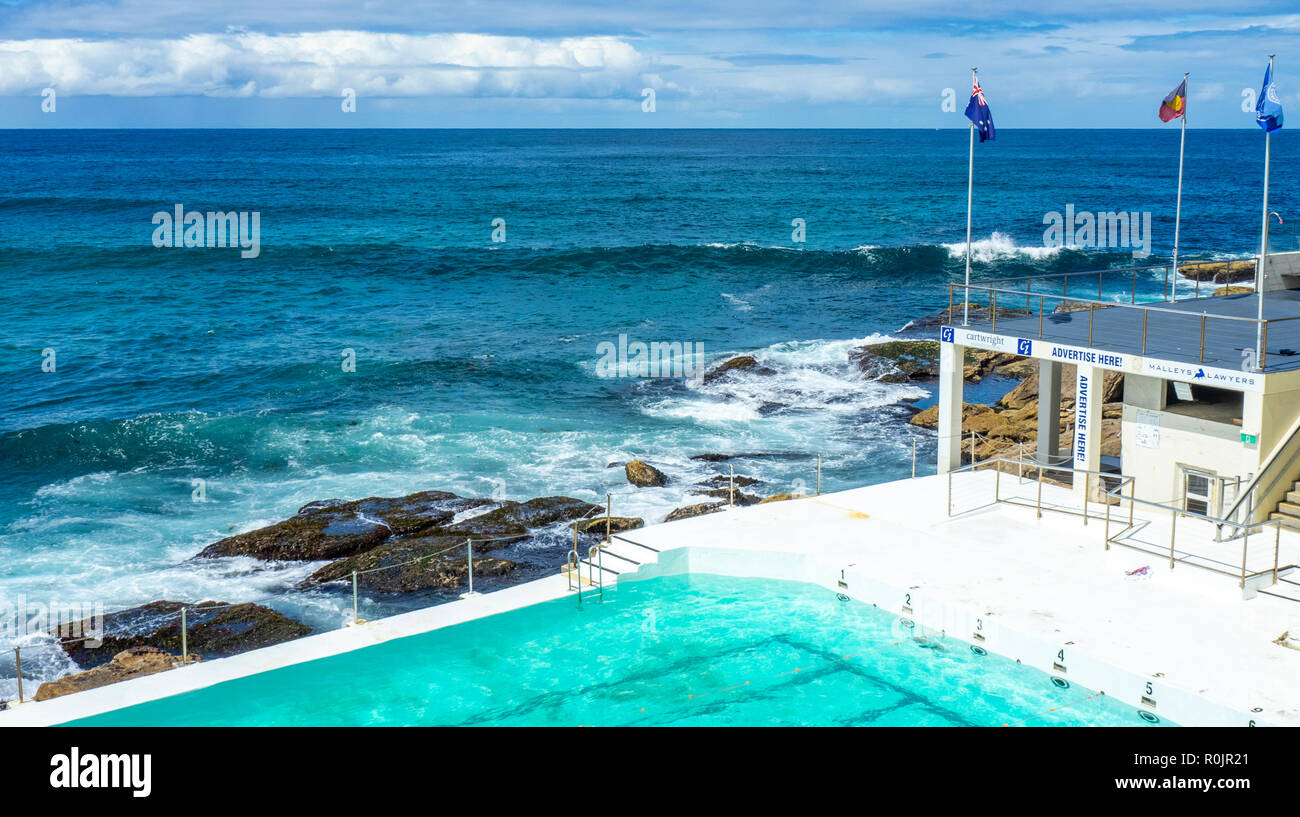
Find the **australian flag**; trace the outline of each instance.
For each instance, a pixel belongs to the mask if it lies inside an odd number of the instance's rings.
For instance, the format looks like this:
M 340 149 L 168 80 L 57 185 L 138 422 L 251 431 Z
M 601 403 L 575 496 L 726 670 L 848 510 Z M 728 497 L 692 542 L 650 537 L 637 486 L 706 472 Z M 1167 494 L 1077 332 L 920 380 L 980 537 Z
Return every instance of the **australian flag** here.
M 966 117 L 973 122 L 979 133 L 979 141 L 982 143 L 996 138 L 996 132 L 989 107 L 977 80 L 973 84 L 973 89 L 971 97 L 965 112 Z
M 1256 110 L 1257 124 L 1268 134 L 1283 128 L 1283 111 L 1276 88 L 1271 76 L 1271 63 L 1266 71 L 1261 91 L 1257 101 Z

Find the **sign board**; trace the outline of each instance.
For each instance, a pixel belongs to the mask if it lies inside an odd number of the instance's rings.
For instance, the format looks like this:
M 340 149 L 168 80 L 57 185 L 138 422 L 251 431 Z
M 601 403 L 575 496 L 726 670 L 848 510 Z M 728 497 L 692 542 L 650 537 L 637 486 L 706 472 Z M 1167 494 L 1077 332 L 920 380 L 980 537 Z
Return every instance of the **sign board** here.
M 1251 392 L 1262 392 L 1264 388 L 1264 374 L 1256 372 L 1227 369 L 1155 359 L 1094 348 L 1079 347 L 1056 343 L 1042 339 L 1033 339 L 1002 335 L 960 327 L 944 326 L 940 328 L 940 342 L 986 349 L 1066 363 L 1085 363 L 1105 369 L 1153 376 L 1170 381 L 1203 384 L 1236 391 Z
M 1138 446 L 1155 449 L 1159 448 L 1160 441 L 1159 432 L 1161 417 L 1159 413 L 1143 410 L 1137 410 L 1137 421 L 1135 425 L 1135 441 Z

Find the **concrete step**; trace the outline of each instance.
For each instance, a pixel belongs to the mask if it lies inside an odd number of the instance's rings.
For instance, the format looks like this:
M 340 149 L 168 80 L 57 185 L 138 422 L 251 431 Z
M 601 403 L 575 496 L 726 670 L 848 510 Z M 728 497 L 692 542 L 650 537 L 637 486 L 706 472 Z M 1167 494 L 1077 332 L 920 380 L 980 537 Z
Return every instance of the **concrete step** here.
M 1300 504 L 1300 490 L 1287 492 L 1285 499 L 1286 502 L 1296 504 Z
M 1270 515 L 1270 519 L 1279 521 L 1284 529 L 1300 531 L 1300 518 L 1281 513 L 1275 512 Z
M 1282 514 L 1300 519 L 1300 504 L 1283 501 L 1278 504 L 1277 511 Z

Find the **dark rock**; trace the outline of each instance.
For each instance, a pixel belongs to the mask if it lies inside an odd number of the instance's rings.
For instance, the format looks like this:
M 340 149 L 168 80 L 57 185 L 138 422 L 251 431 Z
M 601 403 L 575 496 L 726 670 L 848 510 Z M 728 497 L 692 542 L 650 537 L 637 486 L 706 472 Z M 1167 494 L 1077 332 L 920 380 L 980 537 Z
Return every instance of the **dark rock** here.
M 701 503 L 677 508 L 670 512 L 665 518 L 664 522 L 669 522 L 698 516 L 723 510 L 727 507 L 725 502 L 713 502 L 711 503 Z
M 602 511 L 603 507 L 585 501 L 563 496 L 535 498 L 526 502 L 507 502 L 497 508 L 447 527 L 438 529 L 439 534 L 446 533 L 476 539 L 475 548 L 486 551 L 509 544 L 509 539 L 526 537 L 530 529 L 562 522 L 568 522 Z M 479 538 L 496 541 L 478 542 Z
M 688 458 L 692 460 L 717 463 L 740 459 L 796 460 L 807 459 L 809 455 L 798 452 L 763 452 L 761 453 L 708 453 L 693 455 Z
M 968 306 L 970 320 L 981 321 L 989 321 L 989 310 L 986 306 L 972 302 L 967 305 L 959 302 L 954 304 L 951 309 L 945 309 L 938 313 L 917 319 L 910 324 L 910 328 L 921 328 L 960 323 L 963 318 L 963 307 Z M 1019 317 L 1031 314 L 1030 310 L 998 307 L 995 314 L 1000 318 L 1009 317 Z
M 105 614 L 102 643 L 98 645 L 81 638 L 63 640 L 63 649 L 81 668 L 91 668 L 109 662 L 118 652 L 135 647 L 154 647 L 178 654 L 182 652 L 179 610 L 187 606 L 187 642 L 189 650 L 213 657 L 223 657 L 299 638 L 310 633 L 309 627 L 265 606 L 249 603 L 227 606 L 225 602 L 207 601 L 192 605 L 180 602 L 161 600 L 120 612 Z M 82 623 L 80 632 L 90 632 L 90 621 Z
M 729 499 L 730 492 L 728 488 L 718 488 L 714 489 L 699 489 L 692 491 L 693 494 L 709 496 L 715 498 L 725 501 Z M 734 493 L 734 504 L 738 506 L 746 506 L 756 504 L 760 501 L 760 497 L 752 494 L 747 494 L 737 489 Z
M 331 563 L 312 574 L 303 584 L 307 587 L 331 581 L 349 579 L 353 570 L 358 571 L 357 586 L 372 592 L 401 593 L 432 589 L 456 588 L 466 582 L 467 575 L 465 537 L 458 535 L 441 535 L 389 541 L 372 550 Z M 474 564 L 475 576 L 501 576 L 515 569 L 515 563 L 504 559 L 475 555 Z M 479 546 L 476 542 L 475 553 L 479 553 Z
M 740 371 L 748 371 L 755 374 L 769 375 L 774 373 L 774 369 L 764 366 L 760 366 L 756 358 L 750 355 L 739 355 L 717 365 L 704 374 L 701 382 L 708 384 L 733 372 Z
M 609 529 L 611 534 L 616 534 L 644 527 L 644 522 L 643 518 L 623 517 L 610 517 L 609 522 Z M 579 533 L 596 536 L 603 538 L 606 532 L 606 518 L 602 516 L 577 522 Z
M 625 467 L 625 472 L 628 482 L 639 487 L 662 487 L 668 482 L 667 477 L 662 471 L 640 460 L 634 460 L 627 463 Z
M 856 365 L 865 377 L 882 382 L 906 382 L 912 380 L 930 380 L 938 378 L 940 343 L 935 340 L 895 340 L 861 346 L 850 351 L 849 360 Z
M 729 475 L 716 475 L 708 479 L 698 482 L 697 485 L 717 488 L 719 487 L 724 488 L 728 487 L 730 478 Z M 739 488 L 748 487 L 762 483 L 762 480 L 737 474 L 734 478 L 734 485 Z
M 330 500 L 306 504 L 291 518 L 270 526 L 223 539 L 203 549 L 198 557 L 245 556 L 268 560 L 312 560 L 341 558 L 373 547 L 394 535 L 407 535 L 448 523 L 459 511 L 489 503 L 489 500 L 462 498 L 447 492 L 427 491 L 396 498 L 373 498 L 344 502 Z
M 882 382 L 905 382 L 935 380 L 939 374 L 940 343 L 935 340 L 891 340 L 857 347 L 849 352 L 849 361 L 855 363 L 866 378 Z M 985 350 L 967 348 L 963 361 L 964 379 L 970 382 L 978 382 L 990 374 L 997 373 L 1015 377 L 1023 367 L 1024 357 Z

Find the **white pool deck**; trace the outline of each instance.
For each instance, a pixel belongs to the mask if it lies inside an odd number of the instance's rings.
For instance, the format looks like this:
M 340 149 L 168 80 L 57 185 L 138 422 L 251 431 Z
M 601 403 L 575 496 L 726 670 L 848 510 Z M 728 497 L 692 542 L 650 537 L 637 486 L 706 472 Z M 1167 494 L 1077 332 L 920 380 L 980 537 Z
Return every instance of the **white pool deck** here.
M 1300 633 L 1300 603 L 1263 595 L 1246 600 L 1234 579 L 1182 563 L 1170 571 L 1167 560 L 1125 548 L 1104 549 L 1103 522 L 1059 513 L 992 502 L 994 473 L 984 471 L 954 476 L 955 516 L 948 517 L 948 478 L 932 476 L 738 509 L 631 531 L 602 555 L 604 566 L 622 572 L 621 580 L 653 572 L 650 563 L 692 560 L 691 570 L 723 565 L 726 573 L 785 576 L 821 583 L 911 620 L 923 631 L 972 642 L 985 637 L 984 647 L 1187 725 L 1300 725 L 1300 651 L 1273 643 L 1284 632 Z M 559 575 L 503 590 L 250 652 L 0 712 L 0 726 L 50 725 L 560 597 L 575 595 Z M 1240 559 L 1240 543 L 1213 544 L 1209 524 L 1179 520 L 1179 547 L 1192 540 Z M 1300 563 L 1300 535 L 1283 533 L 1281 564 Z M 1153 517 L 1148 538 L 1168 547 L 1168 522 Z M 1048 485 L 1043 488 L 1044 503 L 1069 503 L 1070 491 Z M 1030 496 L 1030 488 L 1003 474 L 1003 492 Z M 1148 578 L 1131 578 L 1126 572 L 1149 564 Z M 1271 534 L 1265 561 L 1273 562 Z M 715 553 L 710 561 L 689 554 Z M 1252 536 L 1252 549 L 1266 544 Z

